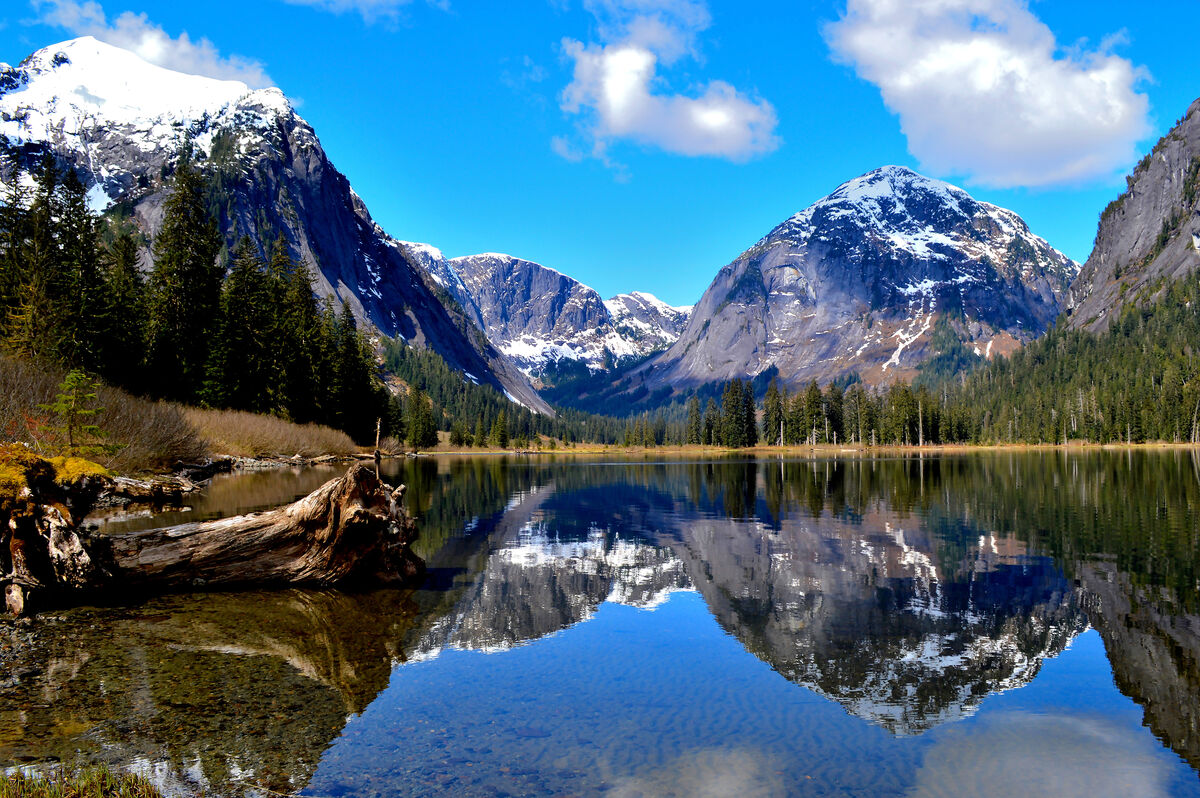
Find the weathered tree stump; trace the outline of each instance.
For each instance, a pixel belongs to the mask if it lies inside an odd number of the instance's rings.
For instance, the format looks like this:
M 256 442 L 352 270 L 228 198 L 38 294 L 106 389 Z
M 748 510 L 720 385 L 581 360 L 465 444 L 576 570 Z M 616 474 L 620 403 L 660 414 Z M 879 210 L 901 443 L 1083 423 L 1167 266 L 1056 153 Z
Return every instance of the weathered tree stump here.
M 345 474 L 293 504 L 274 510 L 224 519 L 114 535 L 93 534 L 79 527 L 84 503 L 74 512 L 62 496 L 32 494 L 24 506 L 11 509 L 0 532 L 0 579 L 8 612 L 18 615 L 31 612 L 31 599 L 62 601 L 92 593 L 169 590 L 209 586 L 274 585 L 364 586 L 403 583 L 420 573 L 424 565 L 409 549 L 416 536 L 415 524 L 401 506 L 404 486 L 393 490 L 367 466 L 355 465 Z

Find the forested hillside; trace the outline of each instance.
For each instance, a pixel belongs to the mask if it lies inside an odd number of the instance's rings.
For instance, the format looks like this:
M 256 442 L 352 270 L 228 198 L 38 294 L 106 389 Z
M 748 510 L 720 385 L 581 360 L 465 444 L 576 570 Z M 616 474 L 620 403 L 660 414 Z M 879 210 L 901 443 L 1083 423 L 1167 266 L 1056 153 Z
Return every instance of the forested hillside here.
M 16 187 L 0 207 L 0 337 L 10 354 L 100 376 L 105 382 L 141 394 L 193 404 L 273 414 L 301 423 L 317 422 L 338 428 L 363 441 L 374 431 L 374 419 L 386 415 L 388 399 L 377 377 L 373 354 L 348 308 L 317 303 L 306 266 L 293 261 L 280 241 L 266 263 L 247 239 L 233 253 L 227 270 L 219 257 L 220 240 L 206 205 L 206 187 L 202 177 L 185 158 L 173 176 L 161 231 L 153 243 L 155 266 L 146 276 L 140 268 L 138 234 L 115 219 L 102 221 L 88 209 L 82 184 L 73 172 L 60 173 L 49 157 L 32 177 L 33 189 L 20 189 L 24 179 L 10 163 L 3 182 Z
M 264 257 L 249 239 L 243 239 L 232 253 L 224 254 L 210 208 L 211 182 L 185 158 L 172 176 L 161 231 L 152 243 L 154 267 L 146 274 L 140 264 L 141 235 L 117 213 L 101 218 L 88 209 L 84 187 L 73 171 L 60 172 L 49 157 L 33 175 L 21 175 L 13 160 L 4 165 L 3 184 L 17 187 L 0 204 L 0 341 L 7 352 L 23 359 L 86 373 L 135 393 L 189 404 L 274 415 L 299 423 L 320 423 L 343 430 L 362 443 L 374 438 L 376 418 L 383 421 L 382 433 L 433 445 L 435 429 L 451 430 L 459 443 L 524 442 L 539 434 L 567 441 L 613 442 L 620 438 L 623 422 L 572 410 L 555 418 L 531 412 L 490 386 L 471 383 L 436 353 L 383 338 L 381 359 L 347 307 L 316 300 L 308 267 L 292 258 L 282 237 Z M 385 372 L 404 383 L 394 395 L 384 387 Z M 433 423 L 431 429 L 413 430 L 413 417 Z

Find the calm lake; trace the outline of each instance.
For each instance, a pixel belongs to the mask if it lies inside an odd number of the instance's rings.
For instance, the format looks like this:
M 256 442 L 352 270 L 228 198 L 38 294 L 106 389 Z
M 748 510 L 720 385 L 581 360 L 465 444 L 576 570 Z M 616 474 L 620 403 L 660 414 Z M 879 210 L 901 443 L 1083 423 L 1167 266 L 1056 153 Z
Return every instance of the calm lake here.
M 427 458 L 392 463 L 391 479 L 409 484 L 407 500 L 422 529 L 416 548 L 430 566 L 425 584 L 412 591 L 280 591 L 172 595 L 129 606 L 83 607 L 41 615 L 0 680 L 0 767 L 107 762 L 140 770 L 173 794 L 231 795 L 300 792 L 308 796 L 477 795 L 733 796 L 1200 795 L 1200 453 L 1153 452 L 995 453 L 916 458 L 662 460 Z M 188 512 L 120 521 L 120 525 L 157 525 L 278 505 L 341 473 L 329 467 L 219 477 Z

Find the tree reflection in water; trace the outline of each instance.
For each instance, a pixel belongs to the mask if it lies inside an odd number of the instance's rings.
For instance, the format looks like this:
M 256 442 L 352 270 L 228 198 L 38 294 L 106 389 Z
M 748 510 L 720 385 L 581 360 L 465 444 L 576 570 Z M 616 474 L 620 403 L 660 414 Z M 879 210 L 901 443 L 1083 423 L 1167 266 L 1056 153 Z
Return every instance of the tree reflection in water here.
M 606 602 L 653 608 L 681 589 L 696 591 L 722 628 L 782 675 L 897 735 L 916 735 L 974 713 L 986 696 L 1027 684 L 1090 623 L 1102 634 L 1119 688 L 1142 706 L 1150 729 L 1195 767 L 1200 766 L 1200 621 L 1197 582 L 1200 465 L 1190 453 L 974 454 L 963 457 L 604 463 L 583 460 L 419 459 L 396 466 L 423 533 L 417 547 L 429 566 L 429 585 L 413 593 L 258 592 L 167 596 L 134 607 L 82 608 L 49 614 L 31 627 L 0 627 L 0 651 L 8 678 L 0 684 L 0 764 L 83 760 L 135 764 L 180 791 L 232 792 L 248 782 L 287 792 L 307 785 L 328 745 L 387 687 L 397 663 L 434 658 L 447 649 L 506 651 L 587 620 Z

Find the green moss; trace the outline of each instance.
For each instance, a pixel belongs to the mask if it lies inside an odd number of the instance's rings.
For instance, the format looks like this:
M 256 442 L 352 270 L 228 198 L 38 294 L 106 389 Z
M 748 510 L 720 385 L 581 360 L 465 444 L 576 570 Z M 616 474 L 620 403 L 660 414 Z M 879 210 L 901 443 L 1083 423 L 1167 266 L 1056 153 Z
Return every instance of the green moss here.
M 52 482 L 62 485 L 72 484 L 85 476 L 106 476 L 110 473 L 101 465 L 80 457 L 65 457 L 43 458 L 19 443 L 0 445 L 0 510 L 10 507 L 19 500 L 23 489 L 40 484 L 45 485 Z
M 65 485 L 73 483 L 84 477 L 91 476 L 109 476 L 109 471 L 99 464 L 79 457 L 54 457 L 49 460 L 55 470 L 55 481 L 59 484 Z

